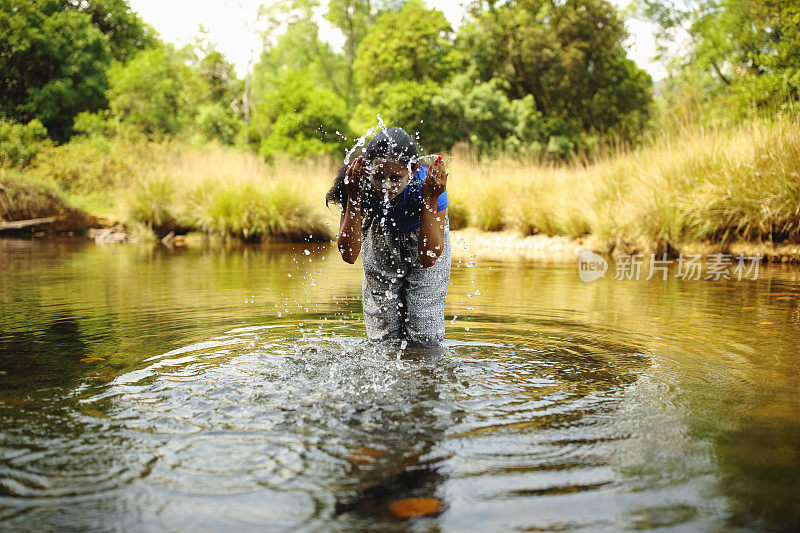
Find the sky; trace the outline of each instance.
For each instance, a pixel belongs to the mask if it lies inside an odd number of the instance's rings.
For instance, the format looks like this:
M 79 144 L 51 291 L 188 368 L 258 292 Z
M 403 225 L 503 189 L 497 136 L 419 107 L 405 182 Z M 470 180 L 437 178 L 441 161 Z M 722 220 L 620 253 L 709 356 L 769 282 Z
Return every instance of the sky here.
M 253 22 L 256 17 L 257 8 L 264 0 L 129 0 L 132 9 L 157 30 L 164 40 L 180 45 L 192 42 L 201 24 L 207 31 L 207 38 L 216 44 L 218 50 L 236 65 L 237 74 L 244 76 L 252 50 L 256 61 L 262 46 Z M 626 24 L 631 37 L 628 43 L 628 56 L 653 76 L 655 81 L 666 75 L 663 66 L 652 60 L 655 50 L 652 24 L 644 21 L 628 19 Z M 455 29 L 459 26 L 465 13 L 464 0 L 439 0 L 427 3 L 443 12 Z M 330 42 L 337 49 L 344 41 L 343 35 L 320 16 L 318 21 L 322 38 Z M 630 0 L 610 0 L 619 7 L 624 9 Z

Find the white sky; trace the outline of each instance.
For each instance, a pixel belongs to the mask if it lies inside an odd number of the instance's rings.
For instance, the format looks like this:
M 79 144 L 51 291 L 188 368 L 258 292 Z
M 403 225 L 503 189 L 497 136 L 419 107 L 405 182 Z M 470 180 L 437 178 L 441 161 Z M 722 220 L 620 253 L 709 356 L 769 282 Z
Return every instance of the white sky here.
M 199 26 L 203 25 L 208 31 L 208 37 L 226 57 L 234 63 L 240 77 L 244 74 L 252 49 L 257 60 L 262 45 L 253 25 L 258 6 L 265 1 L 259 0 L 129 0 L 132 9 L 156 29 L 164 40 L 180 45 L 190 43 L 197 34 Z M 663 66 L 650 59 L 655 55 L 655 45 L 651 23 L 629 19 L 626 24 L 631 35 L 628 54 L 639 66 L 648 70 L 656 81 L 666 75 Z M 428 4 L 443 12 L 455 29 L 459 26 L 465 13 L 464 0 L 428 0 Z M 319 23 L 321 37 L 339 48 L 344 40 L 342 34 L 320 17 Z M 610 0 L 623 9 L 630 0 Z

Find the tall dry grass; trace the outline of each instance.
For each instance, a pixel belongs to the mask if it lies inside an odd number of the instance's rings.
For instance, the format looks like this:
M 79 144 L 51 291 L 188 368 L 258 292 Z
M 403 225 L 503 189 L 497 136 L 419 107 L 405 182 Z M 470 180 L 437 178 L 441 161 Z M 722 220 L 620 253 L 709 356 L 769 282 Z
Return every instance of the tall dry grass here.
M 174 141 L 153 142 L 140 139 L 115 138 L 78 139 L 43 152 L 21 175 L 32 181 L 46 178 L 71 205 L 88 212 L 119 217 L 134 232 L 144 236 L 159 237 L 171 231 L 201 231 L 248 240 L 274 239 L 295 241 L 330 238 L 335 229 L 332 225 L 335 217 L 321 206 L 333 162 L 328 159 L 312 159 L 302 162 L 276 161 L 269 165 L 255 154 L 213 144 L 194 146 Z
M 196 148 L 179 145 L 167 145 L 151 156 L 153 160 L 135 181 L 125 196 L 120 210 L 127 220 L 145 225 L 162 233 L 173 227 L 186 228 L 249 240 L 278 239 L 295 241 L 330 238 L 335 229 L 331 224 L 335 219 L 320 206 L 325 190 L 325 180 L 320 178 L 331 173 L 332 162 L 327 159 L 311 159 L 302 162 L 278 161 L 268 164 L 254 154 L 213 145 Z
M 483 162 L 470 152 L 454 153 L 450 162 L 451 176 L 448 188 L 453 209 L 467 216 L 467 224 L 487 230 L 510 228 L 525 234 L 541 233 L 572 236 L 590 234 L 612 241 L 643 242 L 654 248 L 668 244 L 700 240 L 796 240 L 800 238 L 800 122 L 799 118 L 784 117 L 766 121 L 752 121 L 734 128 L 684 130 L 680 135 L 661 135 L 651 145 L 635 150 L 620 150 L 564 165 L 556 165 L 534 160 L 524 161 L 502 158 Z
M 454 150 L 448 157 L 451 228 L 467 225 L 489 231 L 508 229 L 527 235 L 537 233 L 575 237 L 590 234 L 605 240 L 612 246 L 624 241 L 654 248 L 701 240 L 800 240 L 800 119 L 796 116 L 751 121 L 735 127 L 671 129 L 672 134 L 663 133 L 646 146 L 632 151 L 618 148 L 567 164 L 507 157 L 482 158 L 467 149 Z M 254 154 L 216 145 L 192 146 L 183 143 L 101 138 L 78 140 L 46 151 L 15 177 L 56 183 L 70 203 L 89 212 L 120 215 L 130 225 L 158 235 L 174 229 L 206 231 L 251 240 L 332 237 L 338 225 L 339 210 L 324 207 L 324 195 L 331 182 L 337 162 L 327 158 L 265 162 Z

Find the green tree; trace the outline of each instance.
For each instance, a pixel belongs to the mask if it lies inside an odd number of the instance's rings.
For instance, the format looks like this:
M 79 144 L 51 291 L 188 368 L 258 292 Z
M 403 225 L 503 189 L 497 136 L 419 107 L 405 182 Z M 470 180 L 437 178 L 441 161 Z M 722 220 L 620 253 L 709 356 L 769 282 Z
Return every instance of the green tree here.
M 222 53 L 212 48 L 204 56 L 199 63 L 198 69 L 205 86 L 205 93 L 201 98 L 202 104 L 198 107 L 195 123 L 202 135 L 207 138 L 215 138 L 225 144 L 234 144 L 239 132 L 244 127 L 243 116 L 243 104 L 241 98 L 243 90 L 243 82 L 236 76 L 233 64 L 228 61 Z
M 347 95 L 345 64 L 344 58 L 332 50 L 330 44 L 319 39 L 319 29 L 316 23 L 309 19 L 302 18 L 290 21 L 285 32 L 278 37 L 275 44 L 266 49 L 261 55 L 259 62 L 253 67 L 253 100 L 257 106 L 265 93 L 273 89 L 281 73 L 287 71 L 302 71 L 315 85 L 329 89 L 344 99 Z
M 762 29 L 763 44 L 755 58 L 762 66 L 762 75 L 767 78 L 766 82 L 759 84 L 763 89 L 752 96 L 758 101 L 766 101 L 778 95 L 779 98 L 786 97 L 796 100 L 800 98 L 800 3 L 793 1 L 789 2 L 781 0 L 762 0 L 756 3 L 756 16 Z
M 443 85 L 461 63 L 460 55 L 452 44 L 452 28 L 441 11 L 426 8 L 419 0 L 410 0 L 397 12 L 387 12 L 380 16 L 360 42 L 354 66 L 354 76 L 360 88 L 361 101 L 356 110 L 353 123 L 356 130 L 362 131 L 373 125 L 378 113 L 388 122 L 418 134 L 428 149 L 438 150 L 452 145 L 453 133 L 449 131 L 449 124 L 452 120 L 446 107 L 437 106 L 434 102 Z
M 190 49 L 176 49 L 170 45 L 164 45 L 141 52 L 126 64 L 116 64 L 109 71 L 110 87 L 108 91 L 109 108 L 113 116 L 123 123 L 133 126 L 145 133 L 154 135 L 179 133 L 194 122 L 195 112 L 203 95 L 207 88 L 198 72 L 187 64 L 193 58 Z
M 702 87 L 704 94 L 705 114 L 737 115 L 753 104 L 782 103 L 786 98 L 797 99 L 800 85 L 800 4 L 795 1 L 761 0 L 685 0 L 678 4 L 661 0 L 637 0 L 636 5 L 640 13 L 658 25 L 661 48 L 666 51 L 670 43 L 685 43 L 670 57 L 665 51 L 663 57 L 670 60 L 671 87 L 676 94 L 688 87 Z
M 449 118 L 448 108 L 433 104 L 442 87 L 431 80 L 419 82 L 414 80 L 400 80 L 395 82 L 385 82 L 371 89 L 368 94 L 368 99 L 361 102 L 356 109 L 351 122 L 356 131 L 363 132 L 376 124 L 378 114 L 389 125 L 399 126 L 421 139 L 424 148 L 428 150 L 439 150 L 452 146 L 454 135 L 451 129 L 452 122 Z
M 281 153 L 300 158 L 322 153 L 343 154 L 348 130 L 347 125 L 348 116 L 344 100 L 329 89 L 316 86 L 306 72 L 288 70 L 279 74 L 271 90 L 265 94 L 262 103 L 256 107 L 249 133 L 251 142 L 259 143 L 259 153 L 268 158 Z
M 467 142 L 482 152 L 490 153 L 500 150 L 521 153 L 540 152 L 544 150 L 549 137 L 546 124 L 531 95 L 515 100 L 509 100 L 504 82 L 498 78 L 486 83 L 477 82 L 469 72 L 455 76 L 438 91 L 432 102 L 445 134 L 442 143 L 446 148 L 458 142 Z
M 105 71 L 112 60 L 125 61 L 140 50 L 157 42 L 154 32 L 131 10 L 126 0 L 42 0 L 34 2 L 23 0 L 0 0 L 0 115 L 12 120 L 27 122 L 35 117 L 44 124 L 53 138 L 63 141 L 71 135 L 74 116 L 83 111 L 96 111 L 106 105 L 105 92 L 108 86 Z
M 205 99 L 227 106 L 235 105 L 237 108 L 241 108 L 241 100 L 242 82 L 237 77 L 233 64 L 227 60 L 223 54 L 215 49 L 208 51 L 200 61 L 198 67 L 199 73 L 206 83 L 207 89 Z
M 148 25 L 144 23 L 139 15 L 132 11 L 127 0 L 61 0 L 62 9 L 74 9 L 87 14 L 91 17 L 92 22 L 101 32 L 107 36 L 111 55 L 116 60 L 125 62 L 143 49 L 158 45 L 158 39 L 154 30 Z
M 345 97 L 349 106 L 355 105 L 358 98 L 358 87 L 355 81 L 354 68 L 358 47 L 369 29 L 377 18 L 382 14 L 399 11 L 403 5 L 404 1 L 348 0 L 329 0 L 325 18 L 342 32 L 345 38 L 343 49 L 347 64 L 345 82 Z
M 206 139 L 216 139 L 224 144 L 235 144 L 238 134 L 244 126 L 244 105 L 243 101 L 244 83 L 236 74 L 234 66 L 224 55 L 216 49 L 216 45 L 207 38 L 208 31 L 201 25 L 192 47 L 201 58 L 198 62 L 191 61 L 189 65 L 195 67 L 203 83 L 204 89 L 195 118 L 195 125 L 199 133 Z
M 41 121 L 55 139 L 64 140 L 69 136 L 75 115 L 84 110 L 97 110 L 106 104 L 104 93 L 107 86 L 105 70 L 111 59 L 107 37 L 93 24 L 88 14 L 72 10 L 59 10 L 60 2 L 46 1 L 34 3 L 24 0 L 0 0 L 0 115 L 8 119 L 27 122 L 35 118 Z
M 460 56 L 452 45 L 452 28 L 442 12 L 434 9 L 427 9 L 420 0 L 409 0 L 399 12 L 383 14 L 363 39 L 358 48 L 354 69 L 355 76 L 364 97 L 368 99 L 374 90 L 386 83 L 414 80 L 421 83 L 429 80 L 440 83 L 446 80 L 460 63 Z
M 506 81 L 510 99 L 520 99 L 531 94 L 540 113 L 553 123 L 560 122 L 567 132 L 576 130 L 620 133 L 635 136 L 633 125 L 642 124 L 646 118 L 652 93 L 650 76 L 626 57 L 623 42 L 627 36 L 623 21 L 610 3 L 604 0 L 577 0 L 566 2 L 550 0 L 512 0 L 499 5 L 493 1 L 479 1 L 471 9 L 476 24 L 465 26 L 459 46 L 475 52 L 468 56 L 481 79 L 489 81 L 495 78 Z
M 333 51 L 330 44 L 320 39 L 318 26 L 313 20 L 313 13 L 319 6 L 317 0 L 296 0 L 277 7 L 264 15 L 273 18 L 273 31 L 265 36 L 268 45 L 253 69 L 252 82 L 253 119 L 247 131 L 247 142 L 267 158 L 281 151 L 295 157 L 319 153 L 332 153 L 343 149 L 344 140 L 348 134 L 346 104 L 350 89 L 347 80 L 347 65 L 344 55 Z M 273 34 L 281 27 L 276 20 L 282 20 L 286 30 L 278 35 Z

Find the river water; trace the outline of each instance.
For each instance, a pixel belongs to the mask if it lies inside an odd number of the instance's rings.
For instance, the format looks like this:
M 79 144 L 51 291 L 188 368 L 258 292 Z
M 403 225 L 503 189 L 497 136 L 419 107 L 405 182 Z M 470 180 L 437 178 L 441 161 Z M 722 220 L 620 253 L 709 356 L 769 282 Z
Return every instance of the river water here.
M 581 282 L 576 263 L 454 261 L 447 310 L 447 345 L 437 351 L 365 343 L 360 311 L 360 269 L 342 263 L 331 246 L 182 249 L 2 240 L 0 254 L 0 528 L 10 530 L 496 531 L 625 530 L 711 531 L 796 530 L 800 525 L 800 270 L 782 266 L 763 267 L 755 280 L 616 280 L 610 275 L 591 283 Z M 436 498 L 444 506 L 439 514 L 404 520 L 392 514 L 390 503 L 413 497 Z

